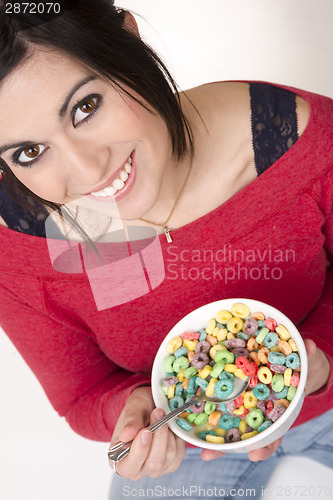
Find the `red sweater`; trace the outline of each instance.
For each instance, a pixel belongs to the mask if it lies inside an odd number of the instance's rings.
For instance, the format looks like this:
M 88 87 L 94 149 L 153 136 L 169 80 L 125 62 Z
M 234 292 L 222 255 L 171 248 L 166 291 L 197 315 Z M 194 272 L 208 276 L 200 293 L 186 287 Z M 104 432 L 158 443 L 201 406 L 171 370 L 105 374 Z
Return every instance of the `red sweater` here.
M 94 440 L 109 441 L 120 413 L 130 393 L 140 384 L 149 383 L 152 364 L 160 343 L 175 323 L 192 310 L 209 302 L 230 297 L 241 297 L 261 300 L 281 310 L 297 325 L 304 337 L 313 339 L 326 354 L 331 364 L 331 373 L 328 385 L 307 397 L 295 425 L 302 423 L 333 407 L 333 269 L 330 265 L 333 261 L 333 158 L 332 151 L 333 125 L 332 121 L 333 101 L 326 97 L 284 86 L 306 98 L 311 108 L 311 115 L 305 131 L 291 149 L 261 175 L 219 207 L 202 217 L 172 232 L 173 243 L 168 243 L 164 235 L 159 236 L 165 267 L 165 278 L 159 286 L 138 298 L 114 307 L 98 310 L 86 272 L 62 273 L 52 267 L 46 238 L 32 236 L 0 226 L 1 247 L 0 272 L 0 324 L 41 383 L 52 405 L 77 433 Z M 98 244 L 99 250 L 111 249 L 117 251 L 117 243 Z M 132 276 L 133 287 L 140 277 Z

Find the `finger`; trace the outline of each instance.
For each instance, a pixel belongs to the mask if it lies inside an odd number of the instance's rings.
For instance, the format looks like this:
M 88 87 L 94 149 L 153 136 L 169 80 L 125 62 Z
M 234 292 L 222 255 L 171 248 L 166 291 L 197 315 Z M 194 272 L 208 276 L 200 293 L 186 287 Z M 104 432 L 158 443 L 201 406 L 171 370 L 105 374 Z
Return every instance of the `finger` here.
M 118 441 L 122 441 L 125 442 L 133 440 L 140 430 L 145 427 L 148 423 L 149 419 L 149 415 L 146 408 L 141 408 L 137 405 L 132 405 L 128 408 L 125 419 L 120 423 L 121 427 L 118 437 Z
M 265 460 L 271 456 L 281 444 L 282 443 L 283 437 L 282 437 L 277 440 L 269 445 L 260 449 L 249 452 L 248 456 L 250 460 L 255 462 L 258 461 Z
M 178 469 L 185 455 L 186 451 L 186 443 L 182 438 L 178 437 L 171 431 L 169 431 L 168 444 L 167 454 L 166 459 L 167 465 L 166 472 L 172 472 Z
M 128 454 L 121 462 L 117 464 L 117 470 L 119 474 L 129 479 L 133 480 L 137 480 L 143 476 L 141 472 L 143 465 L 146 460 L 149 453 L 152 439 L 152 433 L 149 429 L 144 428 L 137 434 L 131 444 L 131 448 Z
M 251 461 L 255 462 L 265 460 L 271 456 L 272 452 L 269 447 L 265 447 L 258 450 L 256 450 L 249 452 L 248 456 Z
M 174 434 L 174 438 L 175 442 L 176 450 L 177 457 L 179 457 L 179 464 L 180 464 L 184 457 L 186 453 L 186 443 L 183 439 L 179 437 Z
M 132 421 L 134 422 L 129 422 L 120 432 L 118 441 L 124 441 L 122 442 L 132 441 L 138 433 L 143 427 L 144 427 L 143 422 Z
M 226 454 L 227 453 L 217 451 L 217 450 L 204 449 L 201 453 L 201 458 L 206 461 L 212 460 L 220 457 Z
M 143 467 L 143 474 L 148 475 L 152 477 L 156 474 L 162 474 L 166 465 L 166 459 L 169 433 L 169 429 L 167 425 L 165 425 L 153 433 L 152 440 L 149 452 Z M 150 419 L 150 424 L 154 423 L 165 415 L 164 409 L 159 408 L 155 408 L 151 414 Z
M 165 416 L 165 412 L 162 408 L 158 407 L 151 412 L 150 417 L 150 425 L 156 422 Z
M 308 357 L 310 357 L 314 354 L 317 349 L 317 347 L 314 341 L 310 339 L 304 339 L 304 343 L 307 353 Z

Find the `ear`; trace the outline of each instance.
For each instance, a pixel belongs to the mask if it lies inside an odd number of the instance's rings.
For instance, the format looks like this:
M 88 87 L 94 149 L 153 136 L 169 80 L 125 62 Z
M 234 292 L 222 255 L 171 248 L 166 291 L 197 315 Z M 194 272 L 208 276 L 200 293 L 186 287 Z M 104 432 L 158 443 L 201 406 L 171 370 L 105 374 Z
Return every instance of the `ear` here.
M 140 35 L 137 23 L 134 17 L 130 12 L 126 11 L 124 21 L 124 28 L 128 30 L 133 32 L 136 35 L 140 37 Z

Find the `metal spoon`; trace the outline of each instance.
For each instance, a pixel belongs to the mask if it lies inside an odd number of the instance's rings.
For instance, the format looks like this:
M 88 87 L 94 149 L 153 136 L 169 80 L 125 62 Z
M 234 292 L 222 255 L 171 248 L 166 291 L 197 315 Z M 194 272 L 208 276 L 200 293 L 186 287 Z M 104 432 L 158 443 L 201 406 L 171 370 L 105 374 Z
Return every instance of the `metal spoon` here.
M 234 390 L 227 398 L 211 397 L 206 396 L 205 392 L 201 387 L 199 396 L 194 395 L 190 400 L 172 411 L 146 428 L 153 433 L 165 424 L 171 419 L 181 413 L 188 408 L 202 401 L 216 403 L 223 403 L 231 401 L 235 399 L 247 389 L 250 381 L 250 377 L 243 379 L 234 376 Z M 113 464 L 122 460 L 129 453 L 132 441 L 127 442 L 120 442 L 109 449 L 108 456 L 109 459 Z M 211 378 L 209 375 L 207 381 Z

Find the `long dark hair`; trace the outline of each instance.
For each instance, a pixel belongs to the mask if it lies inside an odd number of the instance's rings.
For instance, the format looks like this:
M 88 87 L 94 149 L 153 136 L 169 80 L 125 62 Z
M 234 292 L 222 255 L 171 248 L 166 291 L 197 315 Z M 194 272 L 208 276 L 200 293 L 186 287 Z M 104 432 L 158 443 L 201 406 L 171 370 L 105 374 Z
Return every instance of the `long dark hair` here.
M 179 160 L 187 153 L 194 154 L 193 135 L 189 124 L 181 108 L 179 95 L 176 84 L 165 65 L 157 54 L 134 33 L 124 27 L 125 11 L 114 6 L 114 0 L 89 0 L 61 1 L 61 15 L 50 18 L 27 13 L 5 14 L 5 0 L 0 0 L 0 83 L 16 68 L 27 60 L 33 53 L 35 46 L 41 46 L 61 51 L 75 58 L 134 98 L 122 87 L 122 83 L 132 89 L 140 96 L 164 119 L 170 135 L 172 147 L 172 156 Z M 0 158 L 0 166 L 4 172 L 4 187 L 8 195 L 26 211 L 31 211 L 31 199 L 36 201 L 57 211 L 62 219 L 62 212 L 75 229 L 92 241 L 71 215 L 61 210 L 62 205 L 41 198 L 32 192 L 18 180 L 4 160 Z

